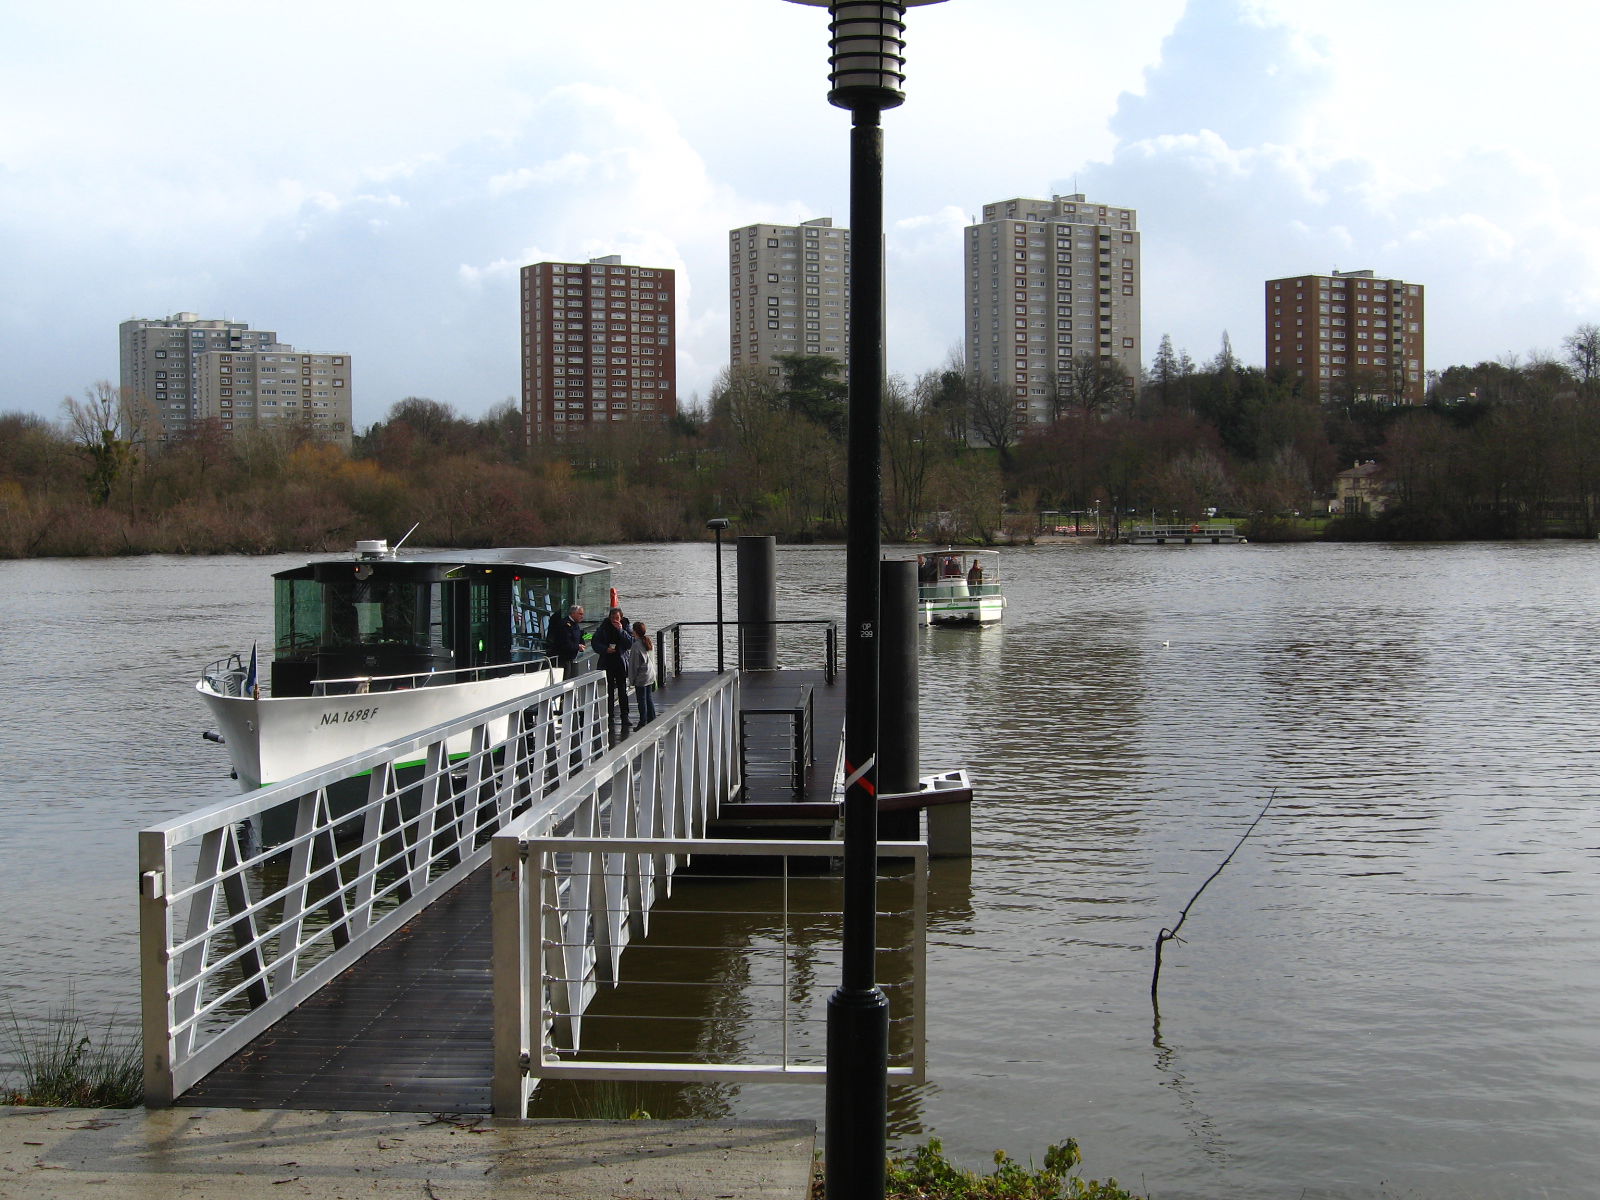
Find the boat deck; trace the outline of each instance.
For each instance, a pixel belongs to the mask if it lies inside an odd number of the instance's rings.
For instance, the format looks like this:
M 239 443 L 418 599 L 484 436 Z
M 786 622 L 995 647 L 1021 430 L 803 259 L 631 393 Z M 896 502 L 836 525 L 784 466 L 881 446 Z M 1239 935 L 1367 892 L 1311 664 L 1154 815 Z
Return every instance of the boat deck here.
M 491 930 L 487 866 L 442 897 L 181 1097 L 179 1104 L 197 1107 L 309 1109 L 477 1114 L 489 1113 L 492 1058 Z M 815 741 L 814 762 L 798 792 L 765 784 L 745 798 L 723 804 L 724 824 L 731 830 L 749 826 L 831 823 L 833 774 L 843 730 L 844 674 L 828 685 L 821 671 L 787 671 L 743 673 L 740 703 L 755 708 L 806 685 L 812 689 Z M 663 717 L 714 673 L 684 673 L 657 691 L 658 714 Z

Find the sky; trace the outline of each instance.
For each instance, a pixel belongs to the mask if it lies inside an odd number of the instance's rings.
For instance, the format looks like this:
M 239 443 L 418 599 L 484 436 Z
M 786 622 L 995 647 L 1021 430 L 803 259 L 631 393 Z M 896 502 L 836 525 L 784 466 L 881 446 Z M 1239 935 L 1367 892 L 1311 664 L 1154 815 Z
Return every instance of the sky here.
M 117 324 L 185 311 L 247 322 L 305 350 L 353 355 L 356 427 L 365 428 L 405 396 L 428 396 L 472 417 L 519 393 L 518 268 L 540 260 L 579 261 L 606 254 L 677 271 L 679 403 L 703 402 L 728 357 L 727 230 L 752 223 L 848 218 L 848 113 L 827 104 L 827 13 L 781 0 L 456 0 L 282 0 L 268 7 L 181 0 L 78 0 L 69 6 L 0 1 L 0 411 L 58 416 L 62 399 L 117 375 Z M 1357 268 L 1426 285 L 1427 367 L 1560 352 L 1563 337 L 1600 317 L 1600 155 L 1593 151 L 1592 53 L 1600 34 L 1600 7 L 1575 1 L 1355 0 L 1312 6 L 1297 0 L 949 0 L 908 11 L 906 105 L 885 114 L 888 367 L 908 377 L 940 365 L 962 338 L 961 230 L 989 201 L 1073 193 L 1137 211 L 1142 238 L 1143 346 L 1147 362 L 1164 334 L 1201 363 L 1216 354 L 1225 331 L 1244 362 L 1263 362 L 1263 280 Z

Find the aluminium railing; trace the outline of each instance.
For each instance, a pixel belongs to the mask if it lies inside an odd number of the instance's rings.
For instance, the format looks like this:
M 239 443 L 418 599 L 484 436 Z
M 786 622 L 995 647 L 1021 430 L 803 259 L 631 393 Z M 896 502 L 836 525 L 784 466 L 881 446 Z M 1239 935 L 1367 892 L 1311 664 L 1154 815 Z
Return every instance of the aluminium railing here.
M 320 679 L 313 681 L 311 695 L 318 696 L 405 690 L 479 681 L 551 669 L 555 663 L 543 654 L 517 662 L 434 671 L 414 672 L 385 676 L 354 676 L 336 679 Z M 242 696 L 250 672 L 240 653 L 232 653 L 202 667 L 200 678 L 219 694 L 234 697 Z
M 831 990 L 820 983 L 842 960 L 842 880 L 790 869 L 790 860 L 834 860 L 843 854 L 843 842 L 628 837 L 554 833 L 529 837 L 537 822 L 522 821 L 494 837 L 495 1037 L 493 1109 L 500 1116 L 522 1116 L 533 1087 L 542 1079 L 821 1082 L 826 1078 L 826 999 Z M 587 1014 L 603 985 L 637 984 L 633 995 L 666 989 L 727 990 L 725 981 L 685 979 L 680 969 L 654 979 L 647 970 L 622 974 L 622 949 L 633 959 L 650 947 L 650 927 L 679 915 L 678 930 L 724 915 L 739 923 L 740 1000 L 730 1018 L 740 1030 L 714 1033 L 694 1052 L 663 1053 L 659 1047 L 586 1046 L 583 1025 L 599 1020 L 623 1030 L 684 1018 L 648 1010 L 643 1003 L 596 1017 Z M 891 1025 L 889 1076 L 899 1082 L 924 1081 L 927 878 L 924 842 L 882 843 L 882 859 L 900 860 L 898 871 L 880 878 L 878 979 L 889 1000 Z M 660 870 L 662 860 L 730 856 L 776 864 L 757 875 L 759 900 L 742 894 L 735 909 L 706 910 L 716 901 L 689 900 L 687 913 L 671 914 L 668 896 L 703 883 L 710 890 L 724 885 L 724 878 L 688 883 Z M 709 951 L 729 953 L 727 946 L 684 944 L 675 930 L 662 953 L 696 961 Z M 899 889 L 901 908 L 885 910 L 880 902 L 891 886 Z
M 308 773 L 140 831 L 140 953 L 146 1100 L 155 1107 L 172 1100 L 485 860 L 490 833 L 500 824 L 530 810 L 602 759 L 606 751 L 605 689 L 602 676 L 588 674 L 440 725 Z M 246 831 L 261 827 L 270 813 L 292 831 L 284 841 L 263 847 Z M 397 763 L 422 763 L 402 772 Z

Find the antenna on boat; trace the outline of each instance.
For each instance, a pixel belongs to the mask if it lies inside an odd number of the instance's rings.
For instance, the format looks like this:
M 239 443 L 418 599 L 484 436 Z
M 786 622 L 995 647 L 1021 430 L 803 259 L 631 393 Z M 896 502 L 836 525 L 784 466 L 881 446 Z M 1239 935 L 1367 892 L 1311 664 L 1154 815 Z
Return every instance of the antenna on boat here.
M 396 543 L 389 553 L 393 554 L 397 552 L 403 544 L 420 525 L 420 521 L 417 521 Z

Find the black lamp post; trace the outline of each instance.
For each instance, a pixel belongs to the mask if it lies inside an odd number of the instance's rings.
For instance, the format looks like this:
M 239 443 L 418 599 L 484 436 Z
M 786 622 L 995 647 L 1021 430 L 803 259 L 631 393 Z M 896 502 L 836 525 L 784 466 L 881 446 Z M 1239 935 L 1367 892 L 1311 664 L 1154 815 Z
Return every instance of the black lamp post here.
M 848 387 L 845 758 L 843 944 L 842 982 L 828 1001 L 825 1163 L 828 1200 L 883 1200 L 887 1143 L 888 1003 L 875 981 L 877 832 L 876 755 L 878 745 L 881 476 L 880 424 L 885 366 L 883 336 L 883 144 L 880 113 L 903 103 L 905 8 L 941 0 L 791 0 L 829 10 L 831 18 L 830 103 L 852 112 L 850 175 L 851 276 Z
M 716 617 L 717 623 L 717 669 L 719 674 L 725 670 L 724 655 L 724 616 L 722 554 L 722 533 L 730 524 L 728 519 L 719 517 L 707 520 L 707 528 L 714 531 L 716 546 L 716 573 L 717 595 Z

